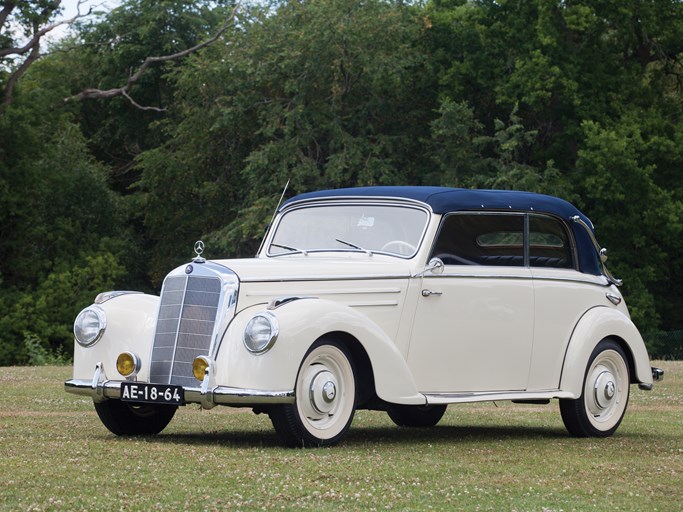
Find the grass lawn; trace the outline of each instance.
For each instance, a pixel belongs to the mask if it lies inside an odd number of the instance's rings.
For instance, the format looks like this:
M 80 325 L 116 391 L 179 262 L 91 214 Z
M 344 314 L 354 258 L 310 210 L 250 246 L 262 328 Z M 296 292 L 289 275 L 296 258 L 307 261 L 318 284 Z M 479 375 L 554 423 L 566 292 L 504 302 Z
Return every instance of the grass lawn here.
M 63 384 L 72 371 L 65 367 L 0 368 L 0 510 L 313 510 L 396 510 L 613 511 L 617 510 L 660 511 L 683 510 L 683 362 L 658 362 L 666 371 L 665 380 L 648 393 L 631 386 L 631 401 L 623 423 L 614 436 L 605 440 L 569 438 L 563 426 L 556 401 L 546 406 L 493 403 L 451 406 L 437 428 L 422 430 L 396 428 L 384 412 L 358 411 L 345 442 L 333 449 L 292 450 L 280 447 L 268 418 L 244 409 L 217 408 L 203 412 L 193 405 L 180 409 L 166 431 L 153 438 L 116 438 L 101 425 L 89 400 L 64 393 Z

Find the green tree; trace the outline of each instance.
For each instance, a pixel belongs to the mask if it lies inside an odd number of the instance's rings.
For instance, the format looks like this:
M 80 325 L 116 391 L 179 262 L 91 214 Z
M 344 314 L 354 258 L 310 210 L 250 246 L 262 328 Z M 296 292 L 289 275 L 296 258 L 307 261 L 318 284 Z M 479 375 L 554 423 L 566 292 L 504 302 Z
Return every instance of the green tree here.
M 671 310 L 671 297 L 681 296 L 677 289 L 682 285 L 676 256 L 683 248 L 683 203 L 674 191 L 663 188 L 656 183 L 657 166 L 649 160 L 648 153 L 654 138 L 640 128 L 640 116 L 631 115 L 610 129 L 589 121 L 584 124 L 586 139 L 585 148 L 580 150 L 577 165 L 583 175 L 581 203 L 599 221 L 596 227 L 601 240 L 612 250 L 614 263 L 610 262 L 615 272 L 627 277 L 625 288 L 629 295 L 632 317 L 643 330 L 657 330 L 662 320 L 670 328 L 675 326 L 675 318 L 681 319 L 680 313 Z
M 30 363 L 36 352 L 47 356 L 73 353 L 73 320 L 81 309 L 92 302 L 96 295 L 102 291 L 112 289 L 125 275 L 125 270 L 111 253 L 103 252 L 98 254 L 88 255 L 73 263 L 73 267 L 53 271 L 33 290 L 26 290 L 2 296 L 6 313 L 0 321 L 1 334 L 0 339 L 0 365 Z
M 123 194 L 140 178 L 134 167 L 135 158 L 144 151 L 162 144 L 163 138 L 155 124 L 165 118 L 165 111 L 172 104 L 175 86 L 167 76 L 179 63 L 174 59 L 149 65 L 135 82 L 129 82 L 147 59 L 173 55 L 190 49 L 214 35 L 229 17 L 231 9 L 222 1 L 159 0 L 126 0 L 100 20 L 81 24 L 74 44 L 79 48 L 71 57 L 70 93 L 64 96 L 72 100 L 81 96 L 92 99 L 80 101 L 80 124 L 97 159 L 112 167 L 114 188 Z M 113 93 L 126 87 L 126 95 Z
M 428 132 L 427 121 L 433 117 L 434 96 L 424 75 L 425 55 L 416 43 L 426 27 L 413 10 L 391 2 L 347 0 L 316 2 L 292 2 L 279 4 L 275 10 L 257 6 L 242 13 L 237 29 L 223 45 L 211 47 L 179 69 L 176 76 L 179 89 L 174 108 L 175 118 L 165 126 L 170 139 L 164 146 L 146 153 L 139 159 L 143 174 L 141 186 L 148 236 L 163 235 L 154 245 L 155 269 L 168 269 L 171 240 L 162 233 L 169 224 L 175 226 L 178 241 L 188 248 L 199 234 L 209 234 L 219 254 L 252 254 L 285 183 L 291 179 L 290 193 L 318 188 L 370 184 L 421 182 L 425 166 L 420 156 L 422 140 Z
M 3 312 L 0 330 L 0 365 L 27 361 L 22 347 L 25 334 L 30 333 L 38 337 L 46 350 L 70 344 L 69 326 L 78 310 L 93 300 L 93 290 L 78 280 L 57 279 L 67 273 L 105 271 L 102 275 L 111 277 L 108 282 L 122 275 L 118 270 L 135 252 L 130 243 L 120 200 L 108 187 L 109 170 L 91 156 L 79 127 L 75 124 L 73 113 L 59 108 L 65 88 L 59 85 L 59 72 L 63 71 L 59 59 L 44 59 L 34 64 L 24 77 L 15 92 L 14 100 L 0 117 L 0 304 Z
M 57 21 L 56 17 L 61 11 L 61 0 L 5 0 L 0 3 L 0 116 L 6 106 L 12 102 L 14 89 L 18 81 L 27 71 L 42 55 L 42 50 L 41 46 L 45 37 L 58 27 L 71 24 L 90 15 L 90 11 L 81 11 L 81 2 L 77 2 L 77 13 L 70 18 Z
M 682 107 L 683 3 L 676 0 L 645 2 L 638 0 L 573 1 L 509 0 L 501 2 L 432 0 L 425 9 L 432 27 L 426 40 L 432 64 L 439 77 L 440 95 L 457 105 L 466 104 L 479 127 L 475 152 L 490 160 L 471 166 L 470 183 L 487 186 L 541 190 L 574 200 L 597 224 L 599 237 L 611 250 L 610 266 L 625 277 L 625 286 L 637 323 L 642 329 L 679 328 L 683 319 L 680 308 L 683 269 L 675 256 L 680 250 L 681 201 L 683 189 L 680 179 Z M 460 171 L 462 182 L 467 183 L 467 170 Z

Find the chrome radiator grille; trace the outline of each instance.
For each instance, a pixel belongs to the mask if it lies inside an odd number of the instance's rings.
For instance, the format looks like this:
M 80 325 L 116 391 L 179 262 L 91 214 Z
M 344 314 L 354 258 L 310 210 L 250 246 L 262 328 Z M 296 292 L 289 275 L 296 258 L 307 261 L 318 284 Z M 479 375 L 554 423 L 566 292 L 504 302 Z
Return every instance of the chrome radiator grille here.
M 166 279 L 162 293 L 151 359 L 150 381 L 154 383 L 167 383 L 185 386 L 198 386 L 198 382 L 194 377 L 192 371 L 192 362 L 198 355 L 208 355 L 211 343 L 220 298 L 221 282 L 219 278 L 192 276 L 173 276 Z

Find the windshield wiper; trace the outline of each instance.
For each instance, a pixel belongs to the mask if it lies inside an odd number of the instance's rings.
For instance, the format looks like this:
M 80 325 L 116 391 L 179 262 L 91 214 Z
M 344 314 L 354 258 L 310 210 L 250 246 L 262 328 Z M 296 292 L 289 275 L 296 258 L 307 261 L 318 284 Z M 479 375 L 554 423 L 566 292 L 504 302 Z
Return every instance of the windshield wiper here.
M 270 243 L 271 247 L 276 247 L 284 249 L 290 251 L 289 253 L 278 254 L 272 255 L 275 256 L 286 255 L 290 254 L 299 253 L 303 254 L 305 257 L 308 254 L 306 250 L 300 249 L 293 247 L 285 245 L 283 245 L 275 243 Z
M 343 240 L 336 238 L 335 237 L 335 241 L 353 248 L 360 251 L 365 252 L 368 256 L 372 256 L 373 252 L 367 249 L 365 249 L 353 243 Z

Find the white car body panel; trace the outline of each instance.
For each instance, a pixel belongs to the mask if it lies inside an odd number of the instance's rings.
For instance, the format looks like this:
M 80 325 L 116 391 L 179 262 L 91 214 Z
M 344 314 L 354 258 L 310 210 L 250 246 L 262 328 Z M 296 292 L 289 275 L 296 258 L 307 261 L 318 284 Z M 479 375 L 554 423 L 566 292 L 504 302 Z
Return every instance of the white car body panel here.
M 74 342 L 74 356 L 73 379 L 92 379 L 97 363 L 103 363 L 109 378 L 124 379 L 116 370 L 116 359 L 121 352 L 129 351 L 135 353 L 144 358 L 148 358 L 152 348 L 160 297 L 146 294 L 127 294 L 115 298 L 99 305 L 105 312 L 107 319 L 107 327 L 103 338 L 92 347 L 83 347 Z M 138 378 L 144 382 L 149 378 L 149 365 L 142 365 Z
M 501 274 L 501 268 L 451 266 L 447 265 L 443 274 L 423 277 L 422 289 L 433 295 L 421 296 L 417 310 L 408 360 L 420 390 L 429 393 L 475 392 L 479 391 L 526 390 L 533 338 L 534 292 L 529 269 L 523 268 L 504 269 L 505 277 L 491 277 Z

